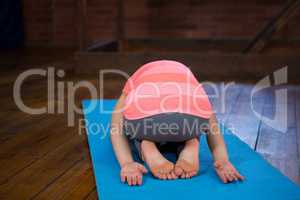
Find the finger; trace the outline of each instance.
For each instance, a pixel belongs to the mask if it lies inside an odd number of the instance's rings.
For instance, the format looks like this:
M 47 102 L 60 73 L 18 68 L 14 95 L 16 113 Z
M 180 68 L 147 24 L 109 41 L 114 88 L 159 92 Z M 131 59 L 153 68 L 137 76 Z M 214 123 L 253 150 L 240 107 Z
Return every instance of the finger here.
M 168 173 L 167 175 L 167 179 L 170 180 L 172 179 L 172 177 L 171 173 Z
M 235 169 L 234 168 L 234 173 L 237 178 L 241 180 L 244 180 L 244 177 Z
M 231 173 L 227 173 L 227 177 L 228 176 L 230 182 L 232 182 L 234 179 Z
M 124 177 L 125 175 L 125 183 L 126 181 L 129 186 L 129 178 L 125 173 Z
M 230 179 L 228 180 L 233 181 L 234 179 L 233 173 L 234 174 L 232 170 L 230 169 L 229 169 L 225 172 L 226 174 L 226 176 Z
M 235 181 L 236 179 L 234 173 L 230 172 L 229 175 L 231 177 L 232 181 Z
M 233 173 L 232 173 L 234 177 L 234 180 L 237 181 L 239 180 L 240 174 L 234 169 L 233 168 Z
M 137 177 L 136 176 L 132 176 L 132 185 L 136 185 L 137 183 Z
M 233 171 L 236 177 L 240 180 L 244 180 L 244 178 L 233 166 Z
M 217 171 L 217 173 L 220 178 L 223 182 L 223 183 L 227 183 L 227 179 L 225 175 L 223 175 L 225 174 Z
M 236 173 L 235 174 L 238 179 L 243 181 L 245 179 L 240 173 L 236 171 Z
M 133 185 L 132 184 L 132 177 L 131 176 L 127 176 L 127 181 L 129 186 Z
M 137 181 L 138 185 L 141 185 L 142 183 L 142 175 L 138 175 L 137 177 Z
M 126 180 L 126 176 L 123 174 L 121 174 L 121 181 L 124 183 Z
M 227 180 L 230 182 L 232 181 L 232 179 L 228 173 L 226 171 L 225 174 L 224 174 Z
M 238 178 L 236 174 L 234 172 L 232 175 L 234 179 L 234 181 L 238 181 Z

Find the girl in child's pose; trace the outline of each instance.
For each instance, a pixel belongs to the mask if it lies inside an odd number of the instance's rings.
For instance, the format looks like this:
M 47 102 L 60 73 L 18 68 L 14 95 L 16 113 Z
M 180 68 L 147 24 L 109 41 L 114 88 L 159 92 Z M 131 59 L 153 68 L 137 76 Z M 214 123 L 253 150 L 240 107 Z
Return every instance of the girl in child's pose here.
M 198 174 L 199 168 L 199 144 L 200 134 L 205 133 L 209 147 L 212 153 L 214 160 L 214 165 L 216 172 L 222 181 L 226 183 L 239 180 L 243 180 L 243 178 L 230 162 L 228 158 L 226 147 L 215 116 L 208 98 L 202 86 L 187 67 L 179 62 L 163 60 L 148 63 L 139 68 L 127 81 L 125 85 L 112 115 L 111 133 L 111 141 L 117 158 L 121 167 L 120 177 L 122 182 L 126 182 L 130 185 L 141 185 L 143 174 L 147 172 L 145 166 L 133 160 L 132 153 L 135 151 L 148 166 L 151 172 L 156 178 L 165 180 L 169 179 L 186 178 L 190 178 Z M 178 155 L 176 163 L 172 163 L 163 156 L 161 152 L 165 150 L 174 151 Z

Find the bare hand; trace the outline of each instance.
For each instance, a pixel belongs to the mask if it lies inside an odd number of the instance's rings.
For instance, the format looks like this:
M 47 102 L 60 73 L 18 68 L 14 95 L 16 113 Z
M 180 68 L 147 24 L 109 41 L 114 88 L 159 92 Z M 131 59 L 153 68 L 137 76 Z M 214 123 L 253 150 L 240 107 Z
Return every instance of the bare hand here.
M 220 178 L 224 183 L 232 182 L 233 181 L 244 180 L 244 177 L 241 175 L 240 174 L 231 163 L 230 161 L 226 160 L 224 161 L 215 161 L 214 165 L 216 172 Z
M 137 162 L 130 162 L 132 163 L 128 163 L 122 166 L 120 174 L 121 180 L 123 183 L 127 182 L 129 186 L 136 185 L 141 185 L 142 183 L 142 178 L 144 173 L 147 173 L 147 169 L 141 164 Z

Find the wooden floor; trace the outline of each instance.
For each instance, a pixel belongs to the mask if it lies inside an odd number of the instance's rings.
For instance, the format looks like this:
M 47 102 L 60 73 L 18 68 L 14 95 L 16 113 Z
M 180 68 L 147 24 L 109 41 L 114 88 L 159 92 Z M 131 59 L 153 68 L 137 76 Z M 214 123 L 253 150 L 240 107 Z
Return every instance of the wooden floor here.
M 78 134 L 78 119 L 82 118 L 82 115 L 76 115 L 76 127 L 68 127 L 66 114 L 29 115 L 19 111 L 14 102 L 12 95 L 13 83 L 18 73 L 13 71 L 1 75 L 0 86 L 1 99 L 0 100 L 1 110 L 0 114 L 1 118 L 0 141 L 1 148 L 0 155 L 0 199 L 97 199 L 96 190 L 86 137 Z M 229 88 L 225 98 L 225 111 L 223 111 L 220 99 L 212 99 L 219 120 L 229 126 L 233 127 L 236 134 L 277 168 L 292 180 L 300 184 L 300 94 L 300 86 L 288 85 L 288 103 L 279 105 L 288 107 L 288 133 L 282 133 L 273 129 L 261 121 L 251 110 L 249 97 L 252 85 L 244 84 L 236 84 Z M 47 87 L 45 80 L 36 78 L 25 82 L 22 94 L 26 104 L 34 107 L 47 106 L 47 101 L 46 93 Z M 270 117 L 275 110 L 273 92 L 277 88 L 273 88 L 263 92 L 255 99 L 254 110 Z M 107 79 L 103 97 L 108 98 L 117 98 L 124 83 L 117 79 Z M 60 81 L 72 81 L 87 80 L 97 85 L 97 75 L 93 76 L 81 77 L 71 75 Z M 76 101 L 79 106 L 82 99 L 90 97 L 86 89 L 81 89 L 77 92 Z M 55 104 L 67 104 L 66 100 L 55 100 Z M 208 93 L 212 92 L 207 88 Z

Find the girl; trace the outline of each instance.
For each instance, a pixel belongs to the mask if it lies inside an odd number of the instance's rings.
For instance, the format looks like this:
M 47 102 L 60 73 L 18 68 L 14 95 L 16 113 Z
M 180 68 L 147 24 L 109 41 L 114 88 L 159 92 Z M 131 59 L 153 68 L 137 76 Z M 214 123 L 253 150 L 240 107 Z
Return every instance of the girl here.
M 139 68 L 127 81 L 119 98 L 112 116 L 110 137 L 116 156 L 121 168 L 120 175 L 122 182 L 126 182 L 130 185 L 141 185 L 143 174 L 147 173 L 147 169 L 141 164 L 134 161 L 132 154 L 135 151 L 148 166 L 154 177 L 165 180 L 169 179 L 186 178 L 190 178 L 196 175 L 199 171 L 199 135 L 205 133 L 209 147 L 212 153 L 216 172 L 222 181 L 226 183 L 239 180 L 243 180 L 243 178 L 230 162 L 228 158 L 226 147 L 215 116 L 208 98 L 202 86 L 193 75 L 189 68 L 179 62 L 173 61 L 163 60 L 148 63 Z M 177 162 L 173 163 L 165 158 L 162 153 L 164 151 L 172 151 L 177 153 Z

